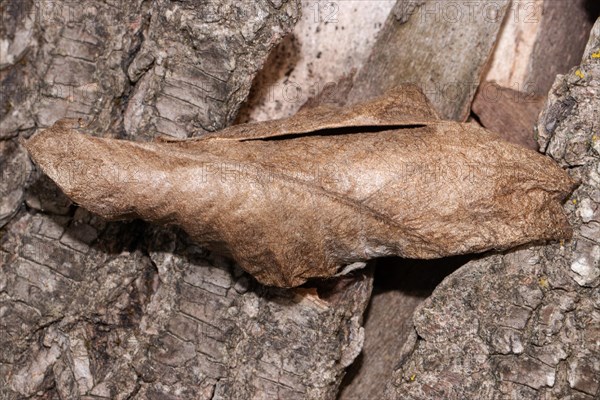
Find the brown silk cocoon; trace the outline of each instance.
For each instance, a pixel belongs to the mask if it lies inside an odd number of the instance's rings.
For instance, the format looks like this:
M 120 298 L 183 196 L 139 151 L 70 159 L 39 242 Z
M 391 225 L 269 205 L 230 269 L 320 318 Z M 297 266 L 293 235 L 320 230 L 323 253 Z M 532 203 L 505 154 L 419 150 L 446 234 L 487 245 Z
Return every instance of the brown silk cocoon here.
M 426 259 L 497 249 L 506 249 L 529 242 L 569 238 L 572 233 L 560 203 L 575 187 L 573 179 L 548 157 L 509 143 L 476 125 L 439 120 L 419 91 L 406 86 L 366 103 L 344 108 L 324 106 L 303 110 L 289 119 L 235 126 L 201 138 L 184 141 L 143 143 L 87 136 L 76 120 L 61 120 L 25 143 L 35 163 L 76 203 L 108 219 L 140 218 L 158 223 L 179 225 L 197 242 L 227 253 L 263 284 L 285 287 L 297 286 L 314 277 L 329 277 L 339 273 L 344 266 L 387 255 Z

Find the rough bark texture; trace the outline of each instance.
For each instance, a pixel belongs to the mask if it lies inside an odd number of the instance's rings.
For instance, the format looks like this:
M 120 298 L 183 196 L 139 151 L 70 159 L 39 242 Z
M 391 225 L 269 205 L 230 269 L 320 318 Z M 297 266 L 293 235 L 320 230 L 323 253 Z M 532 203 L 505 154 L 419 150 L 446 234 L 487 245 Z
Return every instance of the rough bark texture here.
M 356 79 L 351 95 L 352 101 L 359 101 L 379 95 L 401 83 L 414 83 L 420 86 L 442 118 L 464 121 L 468 117 L 471 101 L 479 84 L 485 66 L 493 48 L 509 2 L 508 0 L 496 0 L 487 2 L 428 0 L 399 0 L 392 11 L 367 61 L 368 67 L 362 69 Z
M 370 278 L 360 274 L 325 287 L 282 291 L 264 289 L 233 265 L 192 244 L 182 232 L 148 226 L 140 222 L 108 223 L 72 205 L 49 180 L 34 172 L 17 140 L 63 117 L 91 118 L 94 135 L 105 136 L 107 131 L 135 140 L 147 140 L 158 135 L 185 137 L 219 129 L 231 122 L 249 89 L 253 77 L 277 41 L 294 25 L 299 9 L 296 1 L 134 1 L 36 2 L 19 0 L 2 3 L 0 75 L 3 96 L 0 101 L 0 135 L 2 142 L 0 269 L 0 391 L 1 399 L 40 398 L 175 399 L 334 398 L 345 367 L 351 363 L 362 344 L 361 315 L 370 292 Z
M 546 246 L 530 246 L 503 254 L 496 254 L 468 263 L 443 281 L 415 313 L 412 340 L 407 343 L 387 389 L 387 399 L 460 399 L 473 397 L 489 399 L 511 398 L 526 399 L 596 399 L 600 394 L 600 290 L 600 189 L 600 144 L 596 126 L 600 118 L 600 21 L 597 21 L 580 67 L 556 79 L 539 122 L 540 147 L 583 182 L 565 205 L 575 232 L 573 240 Z
M 392 373 L 403 353 L 403 345 L 414 329 L 412 315 L 415 309 L 428 297 L 443 278 L 469 260 L 472 256 L 456 256 L 434 260 L 413 260 L 397 258 L 388 258 L 377 260 L 375 271 L 373 294 L 368 308 L 365 314 L 365 339 L 363 350 L 355 362 L 349 368 L 340 391 L 340 400 L 381 399 L 386 385 L 392 377 Z

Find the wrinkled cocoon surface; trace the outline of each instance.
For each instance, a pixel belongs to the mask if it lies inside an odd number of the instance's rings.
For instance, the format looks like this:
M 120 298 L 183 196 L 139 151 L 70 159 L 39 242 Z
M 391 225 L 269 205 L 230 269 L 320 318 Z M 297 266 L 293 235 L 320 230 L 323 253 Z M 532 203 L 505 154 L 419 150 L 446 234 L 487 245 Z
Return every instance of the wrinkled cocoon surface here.
M 36 164 L 78 204 L 109 219 L 139 218 L 160 223 L 181 225 L 196 241 L 227 253 L 263 284 L 287 287 L 296 286 L 313 277 L 330 277 L 344 266 L 387 254 L 411 258 L 430 258 L 495 249 L 504 249 L 533 241 L 567 238 L 572 234 L 560 202 L 575 186 L 571 178 L 549 158 L 506 142 L 491 133 L 474 125 L 439 120 L 418 91 L 405 87 L 370 102 L 343 109 L 324 106 L 301 111 L 291 119 L 235 126 L 199 139 L 177 142 L 141 143 L 83 135 L 76 120 L 62 120 L 25 143 Z

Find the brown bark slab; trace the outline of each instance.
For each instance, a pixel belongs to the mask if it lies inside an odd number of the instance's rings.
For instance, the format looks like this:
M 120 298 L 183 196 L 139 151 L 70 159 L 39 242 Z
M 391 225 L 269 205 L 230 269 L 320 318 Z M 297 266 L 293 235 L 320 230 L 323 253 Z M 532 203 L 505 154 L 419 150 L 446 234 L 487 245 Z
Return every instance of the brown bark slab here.
M 538 145 L 535 139 L 534 128 L 545 100 L 543 97 L 502 87 L 493 82 L 484 82 L 479 88 L 472 104 L 472 111 L 477 117 L 482 126 L 501 135 L 503 139 L 533 150 L 538 150 Z

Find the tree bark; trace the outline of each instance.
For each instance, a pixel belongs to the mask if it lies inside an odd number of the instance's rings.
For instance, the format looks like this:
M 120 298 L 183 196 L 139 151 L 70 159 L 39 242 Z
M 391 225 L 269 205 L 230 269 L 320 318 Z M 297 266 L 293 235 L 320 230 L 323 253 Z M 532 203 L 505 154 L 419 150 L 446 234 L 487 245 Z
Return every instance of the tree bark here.
M 442 119 L 465 121 L 469 115 L 470 105 L 492 51 L 509 3 L 509 0 L 500 0 L 489 2 L 422 0 L 398 0 L 379 36 L 365 67 L 358 75 L 350 95 L 355 102 L 379 95 L 402 83 L 413 83 L 418 85 L 427 96 Z
M 586 0 L 573 0 L 569 2 L 549 0 L 512 0 L 500 33 L 492 59 L 485 77 L 486 81 L 493 81 L 503 87 L 537 96 L 546 96 L 557 74 L 564 74 L 572 67 L 578 64 L 588 39 L 589 32 L 600 9 L 598 2 Z
M 533 130 L 545 101 L 543 97 L 502 87 L 492 82 L 484 82 L 479 88 L 472 104 L 472 112 L 476 115 L 478 120 L 485 128 L 497 133 L 510 142 L 537 151 L 538 147 Z
M 148 141 L 158 136 L 188 137 L 219 129 L 232 122 L 266 56 L 298 19 L 299 7 L 296 1 L 130 1 L 37 2 L 20 0 L 3 3 L 0 123 L 2 178 L 0 257 L 0 398 L 5 399 L 37 398 L 42 399 L 273 399 L 334 399 L 345 368 L 360 351 L 362 340 L 361 318 L 371 289 L 371 279 L 365 272 L 315 287 L 286 291 L 263 288 L 237 267 L 197 247 L 178 229 L 159 228 L 136 221 L 110 224 L 70 203 L 52 182 L 34 170 L 18 141 L 66 116 L 91 120 L 90 134 Z

